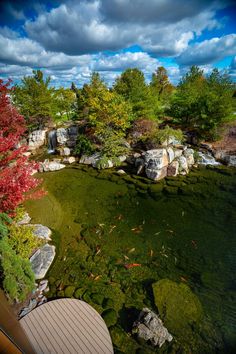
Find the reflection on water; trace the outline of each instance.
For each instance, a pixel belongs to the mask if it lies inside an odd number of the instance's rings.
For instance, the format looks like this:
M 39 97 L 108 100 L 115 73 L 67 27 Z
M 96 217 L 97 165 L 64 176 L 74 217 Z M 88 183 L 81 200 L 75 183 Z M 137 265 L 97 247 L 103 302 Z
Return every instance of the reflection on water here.
M 34 222 L 41 222 L 54 229 L 54 241 L 57 246 L 57 258 L 48 274 L 50 285 L 50 297 L 72 296 L 86 300 L 101 313 L 106 313 L 105 319 L 110 327 L 114 345 L 120 352 L 129 353 L 181 353 L 228 353 L 236 348 L 236 243 L 235 239 L 236 221 L 236 176 L 234 171 L 220 167 L 216 169 L 205 169 L 193 172 L 188 177 L 170 178 L 157 184 L 152 184 L 144 178 L 121 177 L 106 171 L 99 173 L 91 169 L 86 170 L 69 168 L 58 172 L 43 175 L 45 187 L 49 192 L 48 196 L 39 201 L 30 201 L 27 205 Z M 146 306 L 157 312 L 153 299 L 151 283 L 164 278 L 187 284 L 199 299 L 205 312 L 202 320 L 179 333 L 174 333 L 175 328 L 169 328 L 175 338 L 173 342 L 165 345 L 159 350 L 138 341 L 125 333 L 131 330 L 132 323 L 139 310 Z M 108 315 L 110 309 L 116 310 Z M 131 264 L 140 264 L 133 268 Z

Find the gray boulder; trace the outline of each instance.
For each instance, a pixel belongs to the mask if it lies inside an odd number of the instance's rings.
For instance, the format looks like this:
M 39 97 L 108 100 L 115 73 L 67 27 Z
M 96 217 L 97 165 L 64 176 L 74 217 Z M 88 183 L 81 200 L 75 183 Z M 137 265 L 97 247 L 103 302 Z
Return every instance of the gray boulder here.
M 58 128 L 56 132 L 57 140 L 58 144 L 61 145 L 62 145 L 66 144 L 67 140 L 69 139 L 68 132 L 66 128 Z
M 46 244 L 36 251 L 30 259 L 32 269 L 35 275 L 35 279 L 40 279 L 44 278 L 55 257 L 55 246 L 47 244 Z
M 27 212 L 25 212 L 23 216 L 17 223 L 19 225 L 24 225 L 29 223 L 31 219 L 31 218 Z
M 174 161 L 168 166 L 167 171 L 167 176 L 174 176 L 174 177 L 178 175 L 179 171 L 179 163 L 178 161 Z
M 70 164 L 74 163 L 75 161 L 76 163 L 76 158 L 73 156 L 68 156 L 70 157 L 66 157 L 63 159 L 63 163 Z
M 133 333 L 137 333 L 138 337 L 139 337 L 147 341 L 150 340 L 150 342 L 155 346 L 159 345 L 157 346 L 161 347 L 166 341 L 171 342 L 173 338 L 172 336 L 164 326 L 160 318 L 153 312 L 147 308 L 144 308 L 141 312 L 138 319 L 133 325 Z
M 45 161 L 40 163 L 39 168 L 39 172 L 50 172 L 60 170 L 64 168 L 65 166 L 66 165 L 62 164 L 58 161 L 53 161 L 45 160 Z
M 144 155 L 145 169 L 147 177 L 156 181 L 163 178 L 167 175 L 167 168 L 169 160 L 168 159 L 168 155 L 166 149 L 162 148 L 160 149 L 155 149 L 146 151 Z
M 236 167 L 236 155 L 227 155 L 229 156 L 225 156 L 224 160 L 227 164 L 227 165 L 232 167 Z
M 40 224 L 29 224 L 25 226 L 27 226 L 32 227 L 33 231 L 33 233 L 36 237 L 44 240 L 49 241 L 51 240 L 51 236 L 52 232 L 48 227 Z
M 96 153 L 90 156 L 84 155 L 81 156 L 79 163 L 89 165 L 93 165 L 97 163 L 97 162 L 100 158 L 100 153 Z
M 179 165 L 179 170 L 181 174 L 185 174 L 188 173 L 188 165 L 186 157 L 182 155 L 182 157 L 181 155 L 178 159 Z
M 32 131 L 29 135 L 28 142 L 28 148 L 29 150 L 33 150 L 37 149 L 45 144 L 46 140 L 46 134 L 47 130 L 34 130 L 36 131 Z

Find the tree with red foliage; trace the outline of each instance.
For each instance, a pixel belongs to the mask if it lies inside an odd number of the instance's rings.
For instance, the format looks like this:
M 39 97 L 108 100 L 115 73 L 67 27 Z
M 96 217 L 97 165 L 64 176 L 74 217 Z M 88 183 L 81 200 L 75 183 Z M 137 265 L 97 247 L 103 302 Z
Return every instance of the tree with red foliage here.
M 26 198 L 26 193 L 28 198 L 34 194 L 29 194 L 28 192 L 39 184 L 39 180 L 32 176 L 33 170 L 38 167 L 35 162 L 30 162 L 28 157 L 23 154 L 27 151 L 27 147 L 20 144 L 26 130 L 25 121 L 23 116 L 19 114 L 15 107 L 11 103 L 9 96 L 11 92 L 9 80 L 6 84 L 0 79 L 0 212 L 14 213 L 15 208 Z

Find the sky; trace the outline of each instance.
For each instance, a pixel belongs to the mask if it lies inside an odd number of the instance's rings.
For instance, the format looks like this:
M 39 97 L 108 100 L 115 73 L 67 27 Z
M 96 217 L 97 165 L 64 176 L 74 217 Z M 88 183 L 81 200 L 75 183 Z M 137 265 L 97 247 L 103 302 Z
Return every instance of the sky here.
M 88 82 L 93 71 L 99 72 L 102 78 L 111 86 L 116 78 L 127 68 L 138 68 L 144 72 L 146 80 L 149 81 L 153 72 L 160 66 L 164 66 L 167 70 L 172 83 L 177 84 L 182 76 L 186 73 L 191 65 L 199 65 L 207 75 L 215 67 L 228 72 L 232 80 L 236 82 L 236 5 L 230 0 L 74 0 L 26 1 L 20 0 L 0 0 L 0 78 L 10 78 L 18 84 L 23 76 L 31 75 L 33 69 L 41 69 L 46 76 L 50 75 L 54 86 L 70 87 L 72 81 L 79 87 Z

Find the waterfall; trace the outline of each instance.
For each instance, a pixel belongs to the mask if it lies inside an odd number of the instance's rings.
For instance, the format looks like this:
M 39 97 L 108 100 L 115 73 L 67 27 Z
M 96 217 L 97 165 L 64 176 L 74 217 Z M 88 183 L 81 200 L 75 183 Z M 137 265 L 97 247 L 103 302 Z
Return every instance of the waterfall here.
M 56 130 L 53 130 L 48 133 L 48 153 L 52 154 L 55 153 L 57 144 L 57 134 Z
M 198 163 L 204 165 L 220 165 L 220 163 L 216 161 L 214 157 L 209 153 L 204 153 L 199 151 L 198 154 L 199 155 L 198 159 Z

